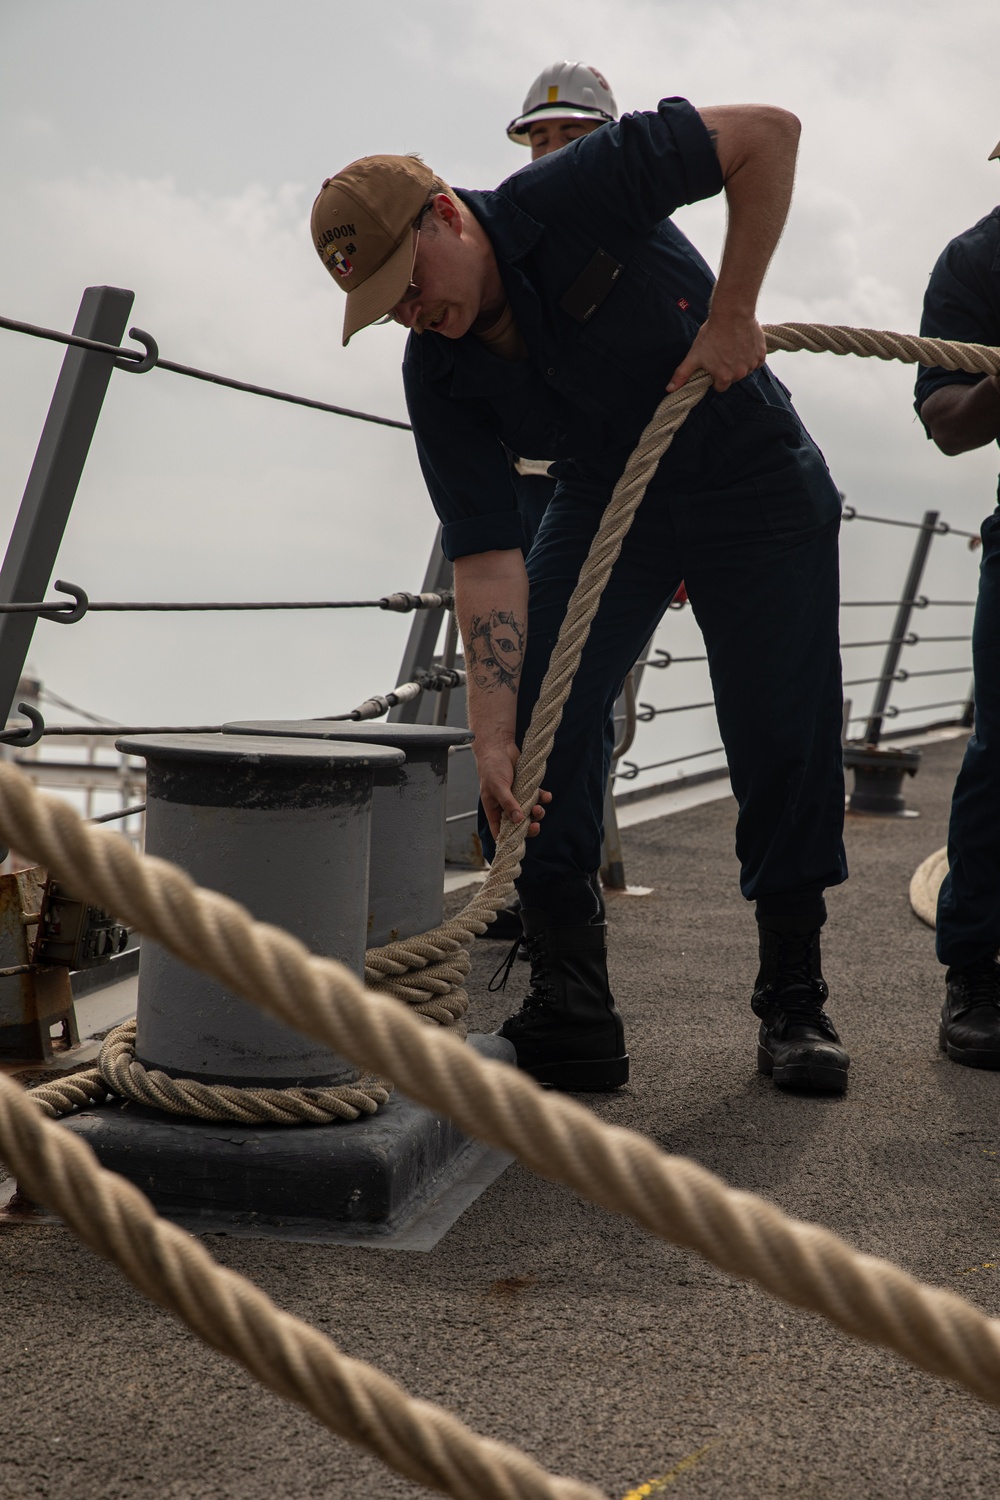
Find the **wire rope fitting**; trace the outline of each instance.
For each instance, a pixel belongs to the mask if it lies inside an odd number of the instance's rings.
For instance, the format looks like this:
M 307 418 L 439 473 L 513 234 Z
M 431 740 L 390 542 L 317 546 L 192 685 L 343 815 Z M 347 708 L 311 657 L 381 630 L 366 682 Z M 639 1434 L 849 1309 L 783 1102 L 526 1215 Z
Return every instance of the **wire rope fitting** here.
M 44 717 L 36 708 L 29 704 L 22 702 L 17 705 L 17 711 L 29 719 L 29 728 L 22 727 L 7 729 L 0 733 L 0 743 L 9 744 L 18 748 L 27 748 L 37 743 L 41 739 L 45 729 Z
M 40 608 L 38 612 L 40 617 L 62 625 L 71 625 L 80 621 L 87 613 L 90 601 L 85 590 L 79 586 L 66 581 L 56 580 L 54 586 L 57 591 L 70 595 L 76 604 L 53 608 Z
M 142 344 L 146 353 L 138 358 L 136 352 L 124 349 L 115 360 L 115 367 L 133 374 L 144 374 L 153 368 L 158 362 L 159 352 L 156 340 L 148 333 L 136 327 L 129 328 L 129 337 Z

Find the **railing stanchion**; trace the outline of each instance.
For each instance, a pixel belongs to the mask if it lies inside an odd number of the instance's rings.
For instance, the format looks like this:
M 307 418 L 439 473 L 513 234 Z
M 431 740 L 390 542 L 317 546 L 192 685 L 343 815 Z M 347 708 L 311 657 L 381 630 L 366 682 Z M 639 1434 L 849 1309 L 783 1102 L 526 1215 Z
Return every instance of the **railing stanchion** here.
M 939 511 L 925 511 L 922 520 L 882 667 L 866 729 L 866 744 L 877 745 L 881 735 L 884 712 L 887 706 L 911 617 L 931 545 L 939 519 Z
M 36 600 L 45 595 L 115 363 L 112 355 L 70 346 L 66 351 L 0 572 L 0 604 Z M 124 334 L 134 299 L 133 291 L 110 287 L 86 288 L 73 329 L 74 334 L 117 345 Z M 0 615 L 0 730 L 9 718 L 35 629 L 35 614 Z
M 414 617 L 400 667 L 398 684 L 413 680 L 421 670 L 428 671 L 433 668 L 436 645 L 440 634 L 441 616 L 438 611 L 420 611 Z M 453 586 L 453 566 L 445 557 L 440 545 L 441 531 L 439 526 L 436 534 L 422 588 L 422 592 L 439 592 Z M 417 723 L 420 716 L 419 703 L 415 700 L 393 708 L 389 715 L 390 722 Z
M 41 599 L 47 589 L 114 366 L 112 355 L 68 346 L 0 572 L 0 604 Z M 74 326 L 74 334 L 116 344 L 124 333 L 135 295 L 130 291 L 107 287 L 86 288 Z M 33 634 L 36 616 L 32 614 L 0 615 L 0 729 L 9 716 Z

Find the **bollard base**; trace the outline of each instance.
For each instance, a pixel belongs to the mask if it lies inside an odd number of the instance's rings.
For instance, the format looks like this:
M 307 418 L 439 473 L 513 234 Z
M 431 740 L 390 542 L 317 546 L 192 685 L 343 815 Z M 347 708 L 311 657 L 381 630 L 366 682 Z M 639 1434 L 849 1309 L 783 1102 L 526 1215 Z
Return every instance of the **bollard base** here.
M 916 749 L 896 749 L 864 744 L 846 746 L 844 752 L 844 767 L 854 771 L 854 788 L 848 800 L 848 812 L 887 817 L 916 817 L 918 813 L 907 809 L 902 790 L 904 776 L 915 776 L 920 763 L 920 751 Z
M 62 1123 L 88 1143 L 104 1166 L 121 1174 L 143 1191 L 161 1215 L 194 1232 L 292 1240 L 383 1244 L 388 1248 L 430 1249 L 477 1195 L 505 1168 L 511 1158 L 472 1141 L 450 1122 L 396 1093 L 375 1115 L 351 1123 L 309 1127 L 253 1126 L 178 1119 L 131 1103 L 85 1110 Z M 515 1050 L 503 1037 L 474 1034 L 467 1041 L 481 1056 L 513 1063 Z

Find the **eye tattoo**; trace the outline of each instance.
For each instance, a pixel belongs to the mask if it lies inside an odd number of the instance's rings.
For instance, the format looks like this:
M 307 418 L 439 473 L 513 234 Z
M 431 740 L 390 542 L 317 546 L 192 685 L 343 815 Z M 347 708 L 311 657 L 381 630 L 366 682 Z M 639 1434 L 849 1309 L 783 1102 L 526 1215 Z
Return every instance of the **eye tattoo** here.
M 474 680 L 481 690 L 490 691 L 505 687 L 516 693 L 524 652 L 524 627 L 510 611 L 492 611 L 488 616 L 472 616 L 470 638 L 465 648 L 468 664 Z

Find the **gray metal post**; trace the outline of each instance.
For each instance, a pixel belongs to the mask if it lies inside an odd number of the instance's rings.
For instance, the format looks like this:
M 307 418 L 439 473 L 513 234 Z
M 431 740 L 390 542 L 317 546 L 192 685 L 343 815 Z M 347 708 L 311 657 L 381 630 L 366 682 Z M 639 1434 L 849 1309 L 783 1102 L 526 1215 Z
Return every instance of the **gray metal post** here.
M 459 634 L 456 610 L 452 609 L 448 615 L 445 638 L 441 662 L 442 668 L 446 671 L 454 668 L 456 660 Z M 450 687 L 444 687 L 438 694 L 432 718 L 435 726 L 447 726 L 451 692 Z
M 884 712 L 887 706 L 912 612 L 939 517 L 939 511 L 926 511 L 922 520 L 894 623 L 866 728 L 866 744 L 876 745 L 881 735 Z
M 403 752 L 386 746 L 265 739 L 257 736 L 177 735 L 120 738 L 117 749 L 147 759 L 147 852 L 176 862 L 200 884 L 234 898 L 259 918 L 289 930 L 315 953 L 336 958 L 361 976 L 366 944 L 370 816 L 374 773 L 403 763 Z M 356 1076 L 350 1064 L 304 1036 L 284 1026 L 147 940 L 142 945 L 139 978 L 136 1051 L 140 1062 L 171 1074 L 245 1086 L 324 1086 Z
M 603 888 L 622 892 L 628 888 L 624 867 L 624 856 L 614 799 L 614 768 L 620 758 L 630 748 L 634 738 L 636 726 L 635 710 L 636 704 L 635 673 L 642 674 L 638 663 L 627 675 L 616 705 L 621 704 L 624 711 L 624 723 L 622 732 L 613 749 L 611 767 L 606 787 L 603 814 L 604 831 L 600 876 Z
M 26 602 L 44 597 L 115 364 L 111 355 L 69 346 L 64 359 L 0 573 L 0 603 Z M 73 329 L 77 335 L 117 345 L 125 332 L 135 295 L 131 291 L 109 287 L 89 287 L 85 291 Z M 36 616 L 28 614 L 0 615 L 0 728 L 9 717 L 34 631 Z
M 441 615 L 439 610 L 422 610 L 415 614 L 402 660 L 397 683 L 411 682 L 418 670 L 429 670 L 433 665 L 435 650 L 441 627 Z M 422 592 L 437 592 L 453 587 L 453 565 L 445 558 L 440 544 L 442 531 L 439 526 L 422 586 Z M 421 701 L 420 697 L 410 702 L 393 707 L 389 714 L 389 721 L 399 723 L 419 721 Z
M 294 739 L 332 740 L 393 747 L 405 753 L 405 763 L 376 770 L 373 796 L 367 918 L 368 940 L 370 947 L 417 935 L 437 925 L 442 920 L 446 830 L 445 816 L 450 747 L 469 743 L 472 736 L 469 730 L 417 724 L 353 723 L 327 723 L 315 720 L 291 721 L 249 721 L 223 725 L 224 734 L 279 736 Z

